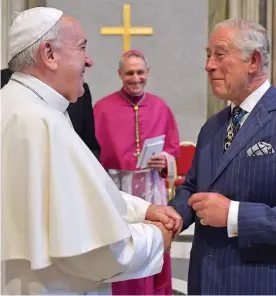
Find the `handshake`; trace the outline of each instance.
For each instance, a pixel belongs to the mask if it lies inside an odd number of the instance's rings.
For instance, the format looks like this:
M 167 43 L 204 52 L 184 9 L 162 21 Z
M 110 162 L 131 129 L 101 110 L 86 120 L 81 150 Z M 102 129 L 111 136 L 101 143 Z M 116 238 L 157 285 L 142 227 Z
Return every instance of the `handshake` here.
M 161 231 L 163 236 L 164 242 L 164 251 L 167 252 L 170 250 L 171 246 L 172 239 L 178 235 L 182 229 L 183 225 L 183 222 L 181 216 L 175 211 L 173 207 L 169 206 L 154 205 L 150 205 L 146 213 L 145 219 L 146 219 L 145 223 L 150 223 L 156 225 Z

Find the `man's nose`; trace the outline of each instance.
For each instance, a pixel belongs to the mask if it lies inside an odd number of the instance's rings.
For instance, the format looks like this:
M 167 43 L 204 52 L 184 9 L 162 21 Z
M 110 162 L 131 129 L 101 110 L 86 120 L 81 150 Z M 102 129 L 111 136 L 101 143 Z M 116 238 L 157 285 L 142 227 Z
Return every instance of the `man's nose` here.
M 85 66 L 89 68 L 92 67 L 93 63 L 92 59 L 87 55 L 86 58 L 85 62 Z
M 134 73 L 133 76 L 133 80 L 137 82 L 137 80 L 138 82 L 140 78 L 138 74 L 136 73 Z
M 215 70 L 217 68 L 217 64 L 216 63 L 212 57 L 209 57 L 206 62 L 205 69 L 208 73 L 209 72 Z

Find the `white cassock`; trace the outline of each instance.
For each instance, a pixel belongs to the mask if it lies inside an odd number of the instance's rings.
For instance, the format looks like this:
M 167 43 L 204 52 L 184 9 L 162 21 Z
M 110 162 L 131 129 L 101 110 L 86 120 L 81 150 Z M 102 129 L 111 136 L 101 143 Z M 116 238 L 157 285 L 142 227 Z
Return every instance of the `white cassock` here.
M 2 293 L 25 294 L 99 294 L 107 289 L 108 282 L 144 277 L 159 273 L 163 263 L 163 240 L 161 232 L 156 226 L 142 223 L 149 204 L 141 199 L 120 193 L 101 165 L 75 132 L 66 117 L 68 101 L 54 90 L 34 77 L 20 73 L 15 73 L 9 83 L 1 90 L 2 154 L 1 164 L 2 208 L 2 260 L 5 270 L 2 274 Z

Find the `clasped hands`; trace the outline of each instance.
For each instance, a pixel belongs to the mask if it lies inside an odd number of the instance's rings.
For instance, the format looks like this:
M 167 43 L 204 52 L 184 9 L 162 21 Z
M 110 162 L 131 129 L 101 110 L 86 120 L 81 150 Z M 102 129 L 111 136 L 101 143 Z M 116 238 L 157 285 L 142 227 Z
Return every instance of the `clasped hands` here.
M 231 200 L 224 196 L 216 192 L 202 192 L 200 193 L 196 193 L 191 196 L 188 201 L 188 205 L 192 207 L 196 214 L 200 219 L 200 223 L 205 226 L 220 227 L 226 227 L 227 225 L 228 216 Z M 164 245 L 165 251 L 169 251 L 171 246 L 171 242 L 173 238 L 179 234 L 183 226 L 183 222 L 181 216 L 175 211 L 173 207 L 168 206 L 150 205 L 146 213 L 146 219 L 150 223 L 155 224 L 161 231 L 163 235 L 164 241 Z
M 163 236 L 164 242 L 164 249 L 166 252 L 170 250 L 173 237 L 177 236 L 180 232 L 183 226 L 183 222 L 181 216 L 175 211 L 173 207 L 169 206 L 154 205 L 150 205 L 146 213 L 146 214 L 145 218 L 147 223 L 150 223 L 156 225 L 161 231 Z

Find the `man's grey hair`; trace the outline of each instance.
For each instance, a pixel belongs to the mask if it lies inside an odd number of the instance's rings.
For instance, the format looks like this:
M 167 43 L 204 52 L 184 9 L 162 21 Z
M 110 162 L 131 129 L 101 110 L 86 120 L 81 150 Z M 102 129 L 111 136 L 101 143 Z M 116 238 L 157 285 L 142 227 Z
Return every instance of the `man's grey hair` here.
M 53 27 L 38 40 L 27 48 L 22 51 L 15 56 L 11 60 L 8 64 L 9 69 L 14 72 L 22 72 L 25 68 L 33 66 L 35 66 L 37 62 L 36 56 L 40 45 L 42 44 L 40 43 L 47 41 L 51 41 L 56 48 L 61 48 L 62 44 L 60 36 L 61 26 L 60 21 L 58 21 Z
M 214 31 L 222 27 L 227 27 L 239 29 L 241 33 L 237 39 L 235 44 L 237 48 L 241 50 L 243 60 L 247 60 L 251 56 L 256 49 L 260 51 L 262 57 L 261 70 L 264 72 L 268 72 L 269 62 L 269 52 L 270 48 L 266 29 L 259 24 L 253 21 L 247 20 L 230 19 L 222 21 L 215 26 Z
M 146 59 L 144 55 L 138 51 L 131 51 L 130 49 L 130 51 L 126 53 L 120 58 L 119 63 L 119 68 L 120 70 L 124 68 L 124 64 L 125 58 L 128 58 L 134 56 L 134 57 L 138 57 L 144 60 L 145 64 L 145 67 L 148 68 L 148 64 Z

